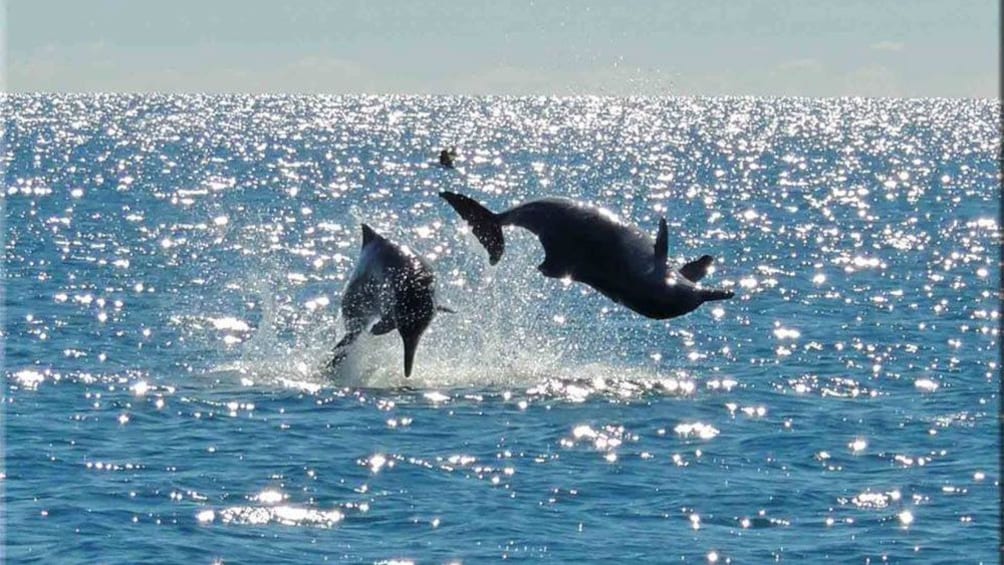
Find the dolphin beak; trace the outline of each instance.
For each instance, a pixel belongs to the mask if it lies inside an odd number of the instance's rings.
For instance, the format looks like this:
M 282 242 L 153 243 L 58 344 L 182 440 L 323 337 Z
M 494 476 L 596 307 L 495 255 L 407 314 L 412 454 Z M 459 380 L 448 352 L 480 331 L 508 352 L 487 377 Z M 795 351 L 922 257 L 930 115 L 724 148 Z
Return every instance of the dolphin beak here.
M 707 302 L 721 300 L 730 299 L 734 297 L 734 292 L 730 290 L 713 289 L 711 290 L 703 290 L 700 295 L 703 302 Z
M 407 334 L 399 331 L 404 344 L 404 371 L 406 377 L 410 377 L 412 370 L 415 353 L 421 336 L 421 332 Z

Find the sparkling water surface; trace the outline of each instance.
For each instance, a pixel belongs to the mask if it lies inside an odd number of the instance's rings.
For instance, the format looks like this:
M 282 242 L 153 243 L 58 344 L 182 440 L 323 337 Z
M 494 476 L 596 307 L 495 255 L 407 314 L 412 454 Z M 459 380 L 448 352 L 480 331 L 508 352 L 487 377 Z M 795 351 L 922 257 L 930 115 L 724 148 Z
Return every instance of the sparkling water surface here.
M 12 563 L 490 562 L 524 557 L 562 562 L 995 562 L 999 559 L 999 194 L 1000 103 L 988 100 L 352 97 L 151 95 L 4 95 L 4 118 L 4 488 L 5 558 Z M 535 270 L 543 252 L 531 233 L 508 227 L 506 254 L 496 268 L 438 191 L 465 192 L 498 211 L 526 199 L 558 195 L 596 203 L 654 234 L 660 216 L 670 221 L 670 259 L 677 265 L 708 252 L 718 260 L 705 285 L 734 289 L 736 297 L 665 322 L 644 319 L 578 283 L 544 278 Z M 334 376 L 320 369 L 341 332 L 338 300 L 356 260 L 363 221 L 428 258 L 438 275 L 440 299 L 458 313 L 437 316 L 419 347 L 412 379 L 404 379 L 398 335 L 367 337 Z M 460 157 L 456 171 L 435 166 L 438 149 L 456 144 Z

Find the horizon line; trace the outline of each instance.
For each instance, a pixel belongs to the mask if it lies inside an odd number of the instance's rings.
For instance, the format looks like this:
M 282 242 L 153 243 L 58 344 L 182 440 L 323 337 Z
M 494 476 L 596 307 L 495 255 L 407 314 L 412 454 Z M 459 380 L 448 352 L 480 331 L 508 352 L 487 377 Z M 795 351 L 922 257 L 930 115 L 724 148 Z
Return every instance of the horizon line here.
M 141 95 L 176 96 L 240 96 L 359 97 L 443 98 L 553 98 L 557 99 L 596 98 L 626 99 L 635 98 L 712 98 L 735 99 L 798 99 L 821 100 L 942 100 L 1002 101 L 1001 92 L 996 97 L 974 96 L 897 96 L 851 95 L 819 96 L 786 94 L 607 94 L 585 93 L 581 94 L 535 93 L 520 94 L 430 93 L 358 92 L 268 91 L 149 91 L 145 90 L 125 91 L 106 91 L 88 90 L 84 91 L 40 90 L 13 90 L 1 89 L 0 96 L 33 95 L 106 96 L 112 95 L 133 96 Z

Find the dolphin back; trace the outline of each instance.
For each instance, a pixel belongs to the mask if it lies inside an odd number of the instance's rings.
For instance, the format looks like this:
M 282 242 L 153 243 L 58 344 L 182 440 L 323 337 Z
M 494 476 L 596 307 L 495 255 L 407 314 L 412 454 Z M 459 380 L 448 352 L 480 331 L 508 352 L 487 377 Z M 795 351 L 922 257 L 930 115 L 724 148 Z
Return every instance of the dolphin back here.
M 445 191 L 440 193 L 441 197 L 447 201 L 451 206 L 471 227 L 478 240 L 489 253 L 489 261 L 491 265 L 495 265 L 503 255 L 505 246 L 501 223 L 497 214 L 492 212 L 476 201 L 466 196 L 459 194 Z

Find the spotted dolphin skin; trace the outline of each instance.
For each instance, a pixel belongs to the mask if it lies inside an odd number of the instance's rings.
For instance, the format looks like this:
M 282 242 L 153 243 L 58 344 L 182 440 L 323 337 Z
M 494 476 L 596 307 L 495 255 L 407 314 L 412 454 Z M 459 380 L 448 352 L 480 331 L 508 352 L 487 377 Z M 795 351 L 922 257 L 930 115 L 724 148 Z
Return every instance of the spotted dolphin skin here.
M 705 289 L 695 285 L 707 272 L 714 259 L 706 254 L 673 273 L 667 266 L 668 231 L 665 219 L 661 220 L 655 242 L 644 232 L 623 222 L 610 212 L 588 204 L 566 199 L 550 198 L 526 202 L 500 213 L 494 213 L 469 197 L 450 192 L 441 192 L 440 196 L 470 225 L 475 235 L 488 252 L 490 264 L 495 265 L 504 253 L 503 226 L 512 225 L 527 229 L 538 237 L 545 252 L 545 259 L 537 268 L 544 276 L 555 278 L 569 278 L 590 286 L 609 298 L 648 318 L 667 319 L 687 314 L 706 302 L 732 298 L 734 294 L 731 290 Z
M 376 335 L 382 335 L 396 329 L 401 337 L 404 345 L 404 372 L 406 377 L 410 376 L 417 346 L 422 335 L 438 311 L 451 311 L 436 304 L 434 273 L 427 263 L 407 247 L 400 246 L 378 234 L 371 227 L 362 224 L 362 246 L 359 259 L 342 297 L 341 308 L 346 334 L 336 345 L 328 366 L 332 370 L 345 359 L 351 346 L 362 333 L 367 330 Z

